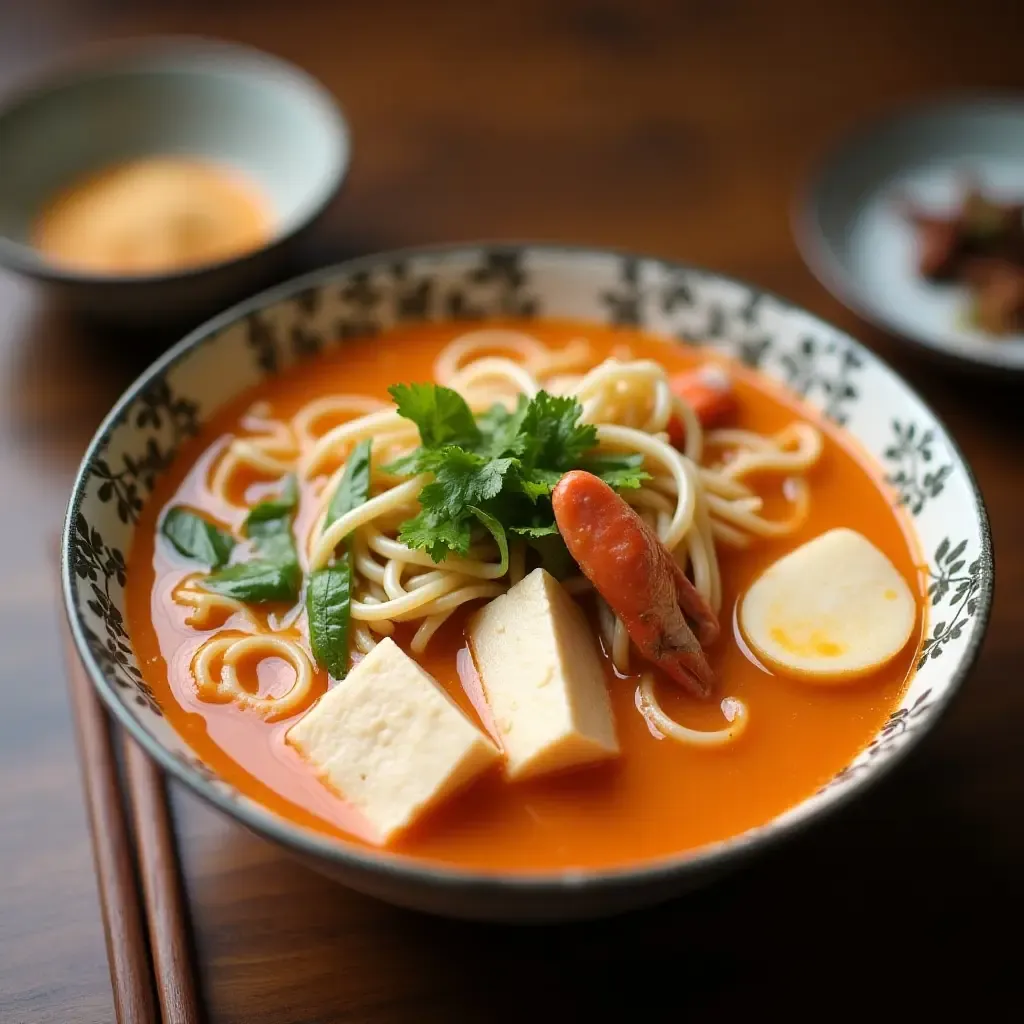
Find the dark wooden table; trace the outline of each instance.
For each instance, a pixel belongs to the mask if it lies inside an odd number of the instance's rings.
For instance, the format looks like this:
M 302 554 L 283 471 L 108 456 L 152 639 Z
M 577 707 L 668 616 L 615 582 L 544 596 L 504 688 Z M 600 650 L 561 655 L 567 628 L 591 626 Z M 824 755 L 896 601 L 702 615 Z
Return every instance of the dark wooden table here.
M 303 64 L 335 93 L 351 119 L 356 151 L 349 184 L 316 240 L 310 260 L 425 241 L 528 237 L 631 247 L 706 264 L 762 283 L 847 328 L 892 361 L 941 412 L 974 466 L 991 511 L 999 592 L 987 644 L 966 692 L 912 761 L 848 813 L 712 890 L 680 903 L 617 921 L 565 930 L 493 929 L 427 919 L 388 908 L 324 882 L 183 793 L 174 796 L 209 1015 L 216 1022 L 605 1020 L 619 998 L 635 1014 L 665 1000 L 677 1016 L 733 1019 L 744 1013 L 815 1006 L 830 1014 L 859 1004 L 884 1018 L 898 1000 L 927 1012 L 967 992 L 976 1010 L 1019 969 L 1024 853 L 1024 682 L 1024 552 L 1021 384 L 935 369 L 858 320 L 824 292 L 801 263 L 789 229 L 789 208 L 822 146 L 856 121 L 898 102 L 953 87 L 1024 87 L 1019 2 L 680 0 L 674 2 L 395 3 L 109 0 L 0 0 L 0 86 L 89 40 L 162 32 L 209 34 L 251 43 Z M 113 347 L 62 321 L 25 283 L 0 279 L 0 1021 L 72 1024 L 113 1019 L 108 977 L 61 658 L 53 548 L 75 464 L 103 412 L 153 353 L 149 338 Z

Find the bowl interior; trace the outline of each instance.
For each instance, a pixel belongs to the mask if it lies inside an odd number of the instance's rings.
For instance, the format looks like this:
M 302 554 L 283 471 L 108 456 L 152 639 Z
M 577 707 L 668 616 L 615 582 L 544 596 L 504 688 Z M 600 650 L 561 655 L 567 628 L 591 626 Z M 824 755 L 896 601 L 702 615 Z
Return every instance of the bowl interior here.
M 92 678 L 113 712 L 163 766 L 248 826 L 315 857 L 350 864 L 391 864 L 409 876 L 436 881 L 444 872 L 312 834 L 275 816 L 216 778 L 162 718 L 160 706 L 142 678 L 124 624 L 124 561 L 142 502 L 176 449 L 211 413 L 255 383 L 323 350 L 412 320 L 475 320 L 498 316 L 568 318 L 602 324 L 626 324 L 723 350 L 785 385 L 848 430 L 885 472 L 893 502 L 907 508 L 929 579 L 928 630 L 918 670 L 898 709 L 867 748 L 814 796 L 753 832 L 644 871 L 678 870 L 786 831 L 838 804 L 884 772 L 936 721 L 973 661 L 985 628 L 992 587 L 991 551 L 985 509 L 967 466 L 940 422 L 900 378 L 857 342 L 812 316 L 754 287 L 702 270 L 616 253 L 534 246 L 509 248 L 457 248 L 392 253 L 350 262 L 282 285 L 227 312 L 180 343 L 135 383 L 104 423 L 86 455 L 70 502 L 64 541 L 64 586 L 72 626 Z
M 0 236 L 27 246 L 35 215 L 54 191 L 82 175 L 116 163 L 153 154 L 198 156 L 235 166 L 262 189 L 273 208 L 277 234 L 287 234 L 308 219 L 329 197 L 348 163 L 349 143 L 343 121 L 325 91 L 303 72 L 267 55 L 237 47 L 186 43 L 149 47 L 109 56 L 68 70 L 14 100 L 0 116 L 4 155 L 0 165 Z
M 802 214 L 810 231 L 803 238 L 810 265 L 839 297 L 884 326 L 937 351 L 982 364 L 1024 370 L 1024 336 L 995 339 L 964 324 L 965 289 L 958 287 L 936 287 L 916 274 L 916 243 L 912 227 L 904 219 L 895 200 L 902 193 L 939 211 L 949 209 L 957 200 L 962 174 L 974 173 L 985 190 L 1009 198 L 1024 196 L 1024 103 L 995 100 L 944 104 L 897 115 L 871 126 L 842 145 L 827 163 L 809 195 L 809 209 Z

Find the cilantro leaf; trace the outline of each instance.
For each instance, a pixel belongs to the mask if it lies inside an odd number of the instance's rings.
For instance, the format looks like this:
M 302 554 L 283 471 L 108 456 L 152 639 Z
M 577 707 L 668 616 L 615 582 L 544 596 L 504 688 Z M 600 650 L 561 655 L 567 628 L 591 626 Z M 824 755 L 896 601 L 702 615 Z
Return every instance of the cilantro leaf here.
M 594 452 L 583 458 L 577 468 L 587 471 L 597 476 L 614 489 L 637 489 L 647 480 L 651 478 L 650 474 L 643 470 L 644 457 L 642 453 L 599 453 Z
M 541 566 L 558 580 L 563 580 L 571 576 L 576 569 L 576 564 L 556 528 L 551 534 L 527 538 L 527 543 L 539 555 Z
M 400 540 L 413 548 L 426 551 L 437 562 L 452 554 L 467 555 L 474 530 L 482 525 L 493 535 L 506 565 L 509 533 L 527 539 L 552 566 L 563 567 L 568 555 L 559 537 L 549 496 L 565 472 L 577 468 L 587 469 L 618 489 L 639 487 L 647 477 L 640 454 L 597 453 L 597 427 L 580 422 L 583 410 L 576 397 L 551 395 L 542 391 L 531 398 L 521 394 L 513 410 L 496 403 L 474 421 L 468 406 L 455 391 L 430 385 L 396 385 L 390 389 L 401 414 L 418 424 L 422 446 L 391 463 L 385 470 L 402 475 L 427 472 L 433 477 L 420 492 L 420 512 L 400 526 Z
M 434 472 L 434 479 L 423 488 L 420 497 L 421 508 L 456 518 L 471 504 L 478 505 L 495 497 L 501 492 L 506 475 L 516 462 L 512 458 L 489 459 L 454 446 L 450 446 L 431 453 L 424 463 L 424 469 Z
M 399 415 L 414 422 L 419 430 L 422 445 L 426 448 L 434 448 L 448 444 L 471 447 L 480 441 L 480 431 L 466 402 L 455 390 L 431 384 L 396 384 L 388 389 L 396 404 Z
M 506 534 L 502 524 L 494 516 L 475 506 L 469 506 L 469 510 L 492 535 L 499 549 L 500 559 L 501 575 L 508 571 L 509 561 L 509 552 Z
M 471 540 L 471 522 L 467 517 L 445 518 L 431 511 L 424 510 L 411 519 L 405 521 L 400 528 L 399 540 L 411 548 L 424 550 L 436 562 L 440 562 L 451 553 L 467 555 Z
M 523 463 L 530 467 L 539 466 L 554 470 L 566 471 L 574 467 L 582 457 L 597 445 L 597 430 L 595 426 L 578 422 L 583 410 L 579 401 L 574 396 L 553 396 L 541 390 L 531 400 L 521 423 L 521 434 L 528 440 L 528 446 L 522 455 Z
M 412 476 L 422 471 L 421 466 L 421 461 L 427 453 L 427 449 L 417 448 L 411 452 L 397 458 L 381 467 L 383 472 L 398 476 Z
M 551 523 L 543 524 L 511 526 L 510 531 L 518 535 L 533 539 L 554 535 L 559 533 L 557 525 L 552 521 Z
M 510 411 L 500 404 L 495 404 L 478 418 L 477 422 L 482 438 L 482 449 L 488 454 L 495 457 L 506 455 L 518 456 L 524 452 L 530 440 L 522 434 L 524 420 L 531 403 L 525 395 L 519 395 L 515 411 Z

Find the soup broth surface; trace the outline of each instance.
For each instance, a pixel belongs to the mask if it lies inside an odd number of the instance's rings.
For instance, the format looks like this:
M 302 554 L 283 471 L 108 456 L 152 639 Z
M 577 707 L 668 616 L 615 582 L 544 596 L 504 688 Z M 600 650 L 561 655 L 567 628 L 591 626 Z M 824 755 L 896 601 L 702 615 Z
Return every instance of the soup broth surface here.
M 749 707 L 750 723 L 740 741 L 719 749 L 688 747 L 654 736 L 637 708 L 637 677 L 619 677 L 603 657 L 622 754 L 612 763 L 530 782 L 509 783 L 493 771 L 402 835 L 387 852 L 480 870 L 522 872 L 620 866 L 658 859 L 738 834 L 764 823 L 815 792 L 867 744 L 894 710 L 913 670 L 920 641 L 922 616 L 907 647 L 883 669 L 851 685 L 818 685 L 769 673 L 749 655 L 735 625 L 736 602 L 759 574 L 789 550 L 835 526 L 859 530 L 890 559 L 912 588 L 920 610 L 923 572 L 906 523 L 879 475 L 842 431 L 743 366 L 729 364 L 740 400 L 737 426 L 771 435 L 796 420 L 811 420 L 824 434 L 824 454 L 809 475 L 810 512 L 795 536 L 762 542 L 745 551 L 720 550 L 724 594 L 721 638 L 707 653 L 718 680 L 718 697 L 738 697 Z M 270 723 L 233 705 L 199 700 L 190 672 L 191 659 L 208 634 L 189 626 L 171 591 L 195 569 L 157 538 L 160 511 L 173 504 L 188 505 L 237 528 L 246 510 L 220 503 L 207 487 L 211 469 L 230 437 L 245 433 L 245 413 L 258 402 L 274 418 L 284 419 L 315 398 L 336 392 L 388 399 L 387 387 L 396 382 L 431 381 L 435 356 L 461 329 L 457 324 L 407 326 L 374 340 L 346 343 L 258 387 L 217 414 L 183 450 L 144 508 L 128 566 L 128 623 L 140 665 L 168 720 L 212 770 L 271 811 L 309 829 L 361 843 L 359 815 L 324 786 L 284 739 L 295 719 Z M 656 360 L 672 374 L 704 360 L 701 351 L 630 330 L 557 322 L 530 323 L 522 327 L 553 348 L 585 335 L 599 360 L 613 354 Z M 476 721 L 480 720 L 459 673 L 467 664 L 465 623 L 473 608 L 461 610 L 437 632 L 420 662 Z M 683 724 L 704 730 L 723 727 L 718 699 L 700 703 L 661 679 L 658 691 L 665 709 Z M 264 694 L 288 686 L 288 667 L 269 660 L 243 682 Z M 241 480 L 238 499 L 252 503 L 271 488 L 271 481 Z M 784 517 L 787 509 L 781 486 L 767 480 L 768 514 Z M 296 526 L 299 537 L 311 529 L 312 496 L 302 492 Z M 321 670 L 316 685 L 322 693 L 329 683 Z M 411 630 L 395 637 L 407 643 Z

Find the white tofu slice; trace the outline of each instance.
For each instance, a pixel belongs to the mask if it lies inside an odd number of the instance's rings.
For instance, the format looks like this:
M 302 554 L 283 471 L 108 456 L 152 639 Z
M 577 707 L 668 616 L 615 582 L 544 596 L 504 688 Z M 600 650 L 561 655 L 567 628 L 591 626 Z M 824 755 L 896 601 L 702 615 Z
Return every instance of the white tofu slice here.
M 611 758 L 619 752 L 613 716 L 595 637 L 581 610 L 553 576 L 539 568 L 483 608 L 470 623 L 468 633 L 476 668 L 506 757 L 505 774 L 510 779 L 522 779 Z
M 389 638 L 384 638 L 345 678 L 325 694 L 287 734 L 287 741 L 316 768 L 323 782 L 360 810 L 375 830 L 382 846 L 432 807 L 445 800 L 501 758 L 499 752 L 484 732 L 468 718 L 437 682 Z
M 886 555 L 862 534 L 844 527 L 828 531 L 788 553 L 768 568 L 750 587 L 740 605 L 739 625 L 756 654 L 780 670 L 809 681 L 836 683 L 857 679 L 882 667 L 903 650 L 911 636 L 918 617 L 917 603 L 908 584 Z

